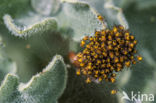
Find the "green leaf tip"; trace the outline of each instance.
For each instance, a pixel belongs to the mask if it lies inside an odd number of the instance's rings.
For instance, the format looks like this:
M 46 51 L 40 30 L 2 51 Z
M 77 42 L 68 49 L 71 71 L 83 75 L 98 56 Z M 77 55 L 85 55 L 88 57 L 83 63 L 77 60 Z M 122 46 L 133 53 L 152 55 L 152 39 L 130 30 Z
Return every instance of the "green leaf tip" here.
M 64 79 L 65 81 L 67 79 L 66 75 L 67 76 L 66 66 L 65 65 L 63 59 L 60 55 L 56 55 L 53 59 L 48 65 L 44 70 L 43 68 L 43 71 L 32 77 L 32 78 L 27 84 L 23 85 L 19 88 L 20 91 L 24 91 L 29 90 L 30 87 L 35 86 L 37 85 L 35 83 L 42 79 L 42 77 L 45 77 L 47 75 L 52 75 L 53 72 L 53 75 L 55 71 L 56 73 L 56 69 L 60 69 L 58 72 L 60 72 L 61 74 L 61 71 L 62 69 L 64 73 L 65 74 L 62 73 L 62 75 L 64 75 L 63 80 Z M 39 83 L 38 85 L 40 85 Z
M 6 16 L 5 14 L 3 18 L 4 22 L 4 23 L 8 29 L 12 32 L 12 34 L 16 36 L 21 37 L 31 36 L 33 34 L 42 33 L 49 30 L 53 31 L 57 29 L 57 23 L 55 19 L 51 17 L 43 19 L 43 20 L 29 26 L 30 27 L 25 27 L 23 28 L 19 27 L 15 24 L 14 23 L 14 22 L 10 15 L 6 14 Z
M 53 59 L 44 70 L 31 78 L 29 82 L 25 84 L 21 83 L 22 84 L 18 85 L 18 80 L 16 76 L 8 74 L 5 79 L 2 85 L 0 90 L 0 94 L 2 99 L 0 99 L 0 103 L 10 103 L 11 100 L 11 103 L 56 103 L 58 98 L 60 97 L 64 90 L 66 86 L 67 76 L 67 72 L 65 64 L 62 57 L 60 55 L 56 55 Z M 12 87 L 12 88 L 9 93 L 5 88 L 9 88 Z M 3 93 L 4 92 L 7 94 L 3 95 Z M 12 98 L 11 96 L 14 94 L 14 95 Z M 12 93 L 11 91 L 12 89 Z M 5 96 L 5 100 L 4 98 Z M 17 85 L 14 85 L 15 84 Z
M 0 94 L 3 89 L 4 87 L 5 89 L 8 85 L 9 84 L 14 84 L 16 82 L 17 84 L 18 80 L 18 77 L 14 74 L 9 74 L 11 73 L 7 74 L 4 80 L 1 85 L 0 90 Z
M 5 101 L 11 97 L 12 95 L 13 97 L 13 95 L 16 91 L 18 84 L 18 77 L 16 75 L 12 74 L 7 74 L 4 80 L 1 85 L 0 90 L 0 102 Z

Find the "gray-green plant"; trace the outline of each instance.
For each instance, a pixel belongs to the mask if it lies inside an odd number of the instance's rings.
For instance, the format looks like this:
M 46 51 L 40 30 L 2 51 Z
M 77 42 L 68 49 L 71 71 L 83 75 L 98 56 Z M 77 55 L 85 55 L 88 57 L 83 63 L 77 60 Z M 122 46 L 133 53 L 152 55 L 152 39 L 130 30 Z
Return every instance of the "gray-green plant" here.
M 0 73 L 0 80 L 1 84 L 0 89 L 0 103 L 73 103 L 117 103 L 115 102 L 123 103 L 128 102 L 121 100 L 123 90 L 128 94 L 132 91 L 139 91 L 143 93 L 151 93 L 156 95 L 156 86 L 155 82 L 156 78 L 156 60 L 155 55 L 156 51 L 155 47 L 156 43 L 155 40 L 156 12 L 156 1 L 154 0 L 105 0 L 11 0 L 0 0 Z M 113 84 L 107 82 L 86 84 L 84 76 L 76 76 L 75 73 L 76 68 L 69 60 L 68 54 L 72 51 L 76 53 L 82 50 L 79 45 L 82 38 L 87 35 L 91 36 L 97 30 L 104 28 L 111 27 L 118 24 L 122 25 L 134 35 L 138 41 L 138 53 L 143 56 L 143 61 L 134 65 L 118 74 L 117 82 Z M 101 23 L 97 18 L 98 14 L 104 17 L 107 27 L 103 27 Z M 113 88 L 119 91 L 116 95 L 111 95 L 110 92 Z

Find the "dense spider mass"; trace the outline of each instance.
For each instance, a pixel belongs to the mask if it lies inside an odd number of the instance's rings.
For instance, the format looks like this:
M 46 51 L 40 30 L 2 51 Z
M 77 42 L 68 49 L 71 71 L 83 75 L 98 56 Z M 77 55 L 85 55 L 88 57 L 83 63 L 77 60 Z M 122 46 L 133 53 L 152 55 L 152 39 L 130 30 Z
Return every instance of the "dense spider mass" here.
M 86 82 L 89 83 L 94 80 L 102 81 L 104 79 L 113 83 L 115 82 L 116 73 L 120 71 L 126 66 L 126 67 L 130 67 L 131 64 L 136 64 L 136 61 L 141 61 L 142 59 L 142 57 L 140 56 L 136 56 L 137 50 L 136 52 L 135 46 L 136 48 L 137 41 L 134 36 L 130 34 L 128 30 L 125 30 L 123 26 L 119 25 L 120 26 L 114 26 L 113 29 L 106 29 L 99 31 L 95 31 L 95 32 L 94 36 L 85 36 L 82 40 L 80 45 L 84 48 L 82 52 L 78 53 L 76 56 L 76 60 L 74 61 L 78 68 L 76 74 L 78 75 L 82 74 L 86 76 L 87 77 Z

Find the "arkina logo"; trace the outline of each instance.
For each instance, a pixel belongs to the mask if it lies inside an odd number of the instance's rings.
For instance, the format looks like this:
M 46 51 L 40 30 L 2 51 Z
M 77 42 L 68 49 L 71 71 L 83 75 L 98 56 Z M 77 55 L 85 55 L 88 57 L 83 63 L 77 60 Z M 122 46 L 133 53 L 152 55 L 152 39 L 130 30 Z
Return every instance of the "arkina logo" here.
M 149 102 L 147 101 L 151 102 L 149 101 L 154 101 L 154 94 L 145 94 L 147 93 L 142 94 L 142 93 L 138 91 L 136 94 L 134 91 L 131 91 L 131 96 L 129 97 L 126 92 L 123 91 L 123 95 L 122 100 L 124 99 L 130 101 L 132 101 L 136 103 Z

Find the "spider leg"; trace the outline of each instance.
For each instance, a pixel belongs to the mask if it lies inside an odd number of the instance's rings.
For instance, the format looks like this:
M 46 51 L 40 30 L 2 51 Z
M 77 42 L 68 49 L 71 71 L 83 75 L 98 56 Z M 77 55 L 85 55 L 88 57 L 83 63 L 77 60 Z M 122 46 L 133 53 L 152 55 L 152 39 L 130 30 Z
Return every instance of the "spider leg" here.
M 107 24 L 106 24 L 103 16 L 99 15 L 97 15 L 97 19 L 102 23 L 103 27 L 104 30 L 107 26 Z

